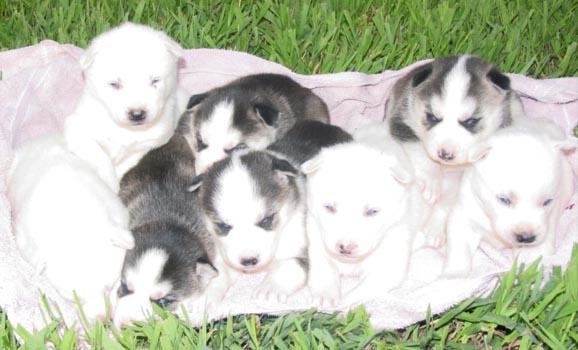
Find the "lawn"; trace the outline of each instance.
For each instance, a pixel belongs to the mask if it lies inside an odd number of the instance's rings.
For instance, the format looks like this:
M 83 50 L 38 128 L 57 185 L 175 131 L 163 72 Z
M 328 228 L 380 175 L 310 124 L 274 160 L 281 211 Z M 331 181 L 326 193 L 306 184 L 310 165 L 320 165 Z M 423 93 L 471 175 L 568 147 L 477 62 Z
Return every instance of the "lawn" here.
M 131 20 L 163 29 L 186 48 L 207 47 L 241 50 L 282 64 L 300 73 L 311 74 L 344 71 L 380 72 L 385 69 L 398 69 L 420 59 L 466 52 L 475 53 L 495 63 L 503 70 L 540 78 L 578 76 L 578 0 L 463 1 L 459 3 L 451 1 L 243 1 L 227 2 L 164 0 L 123 1 L 119 0 L 55 1 L 1 0 L 0 5 L 0 50 L 12 49 L 50 39 L 83 47 L 97 34 L 125 20 Z M 362 308 L 355 310 L 345 317 L 318 314 L 312 311 L 279 317 L 256 315 L 234 317 L 220 322 L 209 323 L 199 329 L 191 328 L 184 319 L 159 310 L 163 320 L 137 324 L 121 332 L 108 332 L 111 326 L 99 324 L 87 329 L 87 342 L 94 348 L 114 349 L 233 348 L 316 349 L 497 348 L 527 349 L 532 348 L 578 349 L 578 248 L 575 248 L 570 268 L 564 272 L 556 269 L 547 283 L 543 283 L 543 273 L 534 265 L 527 268 L 514 267 L 503 278 L 498 288 L 489 297 L 467 300 L 443 315 L 433 315 L 422 323 L 397 331 L 377 332 L 372 329 Z M 20 328 L 13 328 L 0 312 L 0 349 L 42 349 L 51 344 L 58 349 L 73 349 L 83 342 L 75 332 L 55 322 L 42 331 L 32 334 Z M 16 342 L 15 333 L 24 340 L 20 343 Z

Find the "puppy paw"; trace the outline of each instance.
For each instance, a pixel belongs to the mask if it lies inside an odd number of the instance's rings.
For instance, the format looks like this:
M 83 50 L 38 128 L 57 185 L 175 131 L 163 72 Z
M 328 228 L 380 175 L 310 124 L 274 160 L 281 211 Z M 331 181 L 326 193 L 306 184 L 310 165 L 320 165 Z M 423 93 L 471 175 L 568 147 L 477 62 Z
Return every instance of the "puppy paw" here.
M 280 286 L 276 283 L 270 280 L 266 280 L 257 287 L 253 293 L 253 297 L 261 300 L 265 300 L 269 301 L 276 302 L 286 303 L 291 291 L 286 290 Z
M 341 301 L 341 295 L 339 287 L 335 286 L 321 289 L 313 288 L 309 287 L 307 294 L 310 303 L 316 307 L 321 308 L 333 308 L 337 306 Z
M 428 204 L 432 205 L 439 199 L 441 190 L 440 186 L 439 181 L 425 178 L 421 178 L 417 180 L 417 185 L 421 192 L 423 197 Z

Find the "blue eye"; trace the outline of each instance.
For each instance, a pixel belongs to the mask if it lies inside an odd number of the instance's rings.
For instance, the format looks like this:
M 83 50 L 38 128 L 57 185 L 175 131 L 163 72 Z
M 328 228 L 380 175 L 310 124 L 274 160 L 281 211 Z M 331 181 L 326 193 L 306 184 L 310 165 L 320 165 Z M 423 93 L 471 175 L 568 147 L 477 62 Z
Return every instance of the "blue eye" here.
M 151 302 L 152 302 L 163 308 L 166 308 L 170 306 L 176 302 L 176 300 L 172 298 L 168 297 L 163 297 L 163 298 L 152 300 L 151 298 Z
M 503 196 L 497 196 L 497 200 L 502 204 L 506 206 L 510 206 L 511 205 L 511 201 L 507 196 Z
M 232 228 L 232 226 L 222 222 L 219 222 L 215 224 L 219 232 L 216 233 L 221 236 L 226 236 Z
M 474 129 L 477 125 L 481 118 L 470 118 L 464 121 L 460 121 L 460 124 L 467 129 L 470 130 Z
M 275 214 L 272 214 L 262 219 L 257 225 L 265 230 L 269 231 L 272 230 Z
M 553 199 L 551 198 L 547 199 L 543 202 L 542 206 L 543 204 L 543 207 L 545 207 L 551 204 Z
M 429 124 L 433 126 L 434 125 L 442 121 L 433 114 L 428 112 L 427 114 L 426 112 L 426 119 Z

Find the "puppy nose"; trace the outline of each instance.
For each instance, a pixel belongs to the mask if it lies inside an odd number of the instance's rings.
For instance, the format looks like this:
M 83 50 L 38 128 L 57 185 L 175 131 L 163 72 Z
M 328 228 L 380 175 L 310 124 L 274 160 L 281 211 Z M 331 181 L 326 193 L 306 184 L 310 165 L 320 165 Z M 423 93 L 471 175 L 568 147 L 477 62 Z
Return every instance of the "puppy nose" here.
M 243 257 L 245 258 L 241 258 L 241 265 L 246 267 L 253 266 L 257 265 L 257 264 L 259 260 L 257 257 Z
M 536 238 L 536 235 L 532 232 L 518 232 L 520 233 L 515 233 L 516 240 L 517 242 L 526 244 L 534 242 Z
M 446 161 L 450 161 L 454 159 L 455 157 L 453 153 L 454 152 L 447 151 L 447 150 L 443 148 L 439 150 L 438 150 L 437 154 L 439 158 Z
M 135 122 L 139 122 L 144 120 L 145 118 L 146 120 L 146 111 L 142 109 L 130 109 L 128 113 L 129 119 L 130 121 Z
M 357 244 L 353 243 L 344 244 L 342 243 L 338 243 L 337 245 L 337 249 L 341 255 L 352 255 L 356 248 L 357 248 Z

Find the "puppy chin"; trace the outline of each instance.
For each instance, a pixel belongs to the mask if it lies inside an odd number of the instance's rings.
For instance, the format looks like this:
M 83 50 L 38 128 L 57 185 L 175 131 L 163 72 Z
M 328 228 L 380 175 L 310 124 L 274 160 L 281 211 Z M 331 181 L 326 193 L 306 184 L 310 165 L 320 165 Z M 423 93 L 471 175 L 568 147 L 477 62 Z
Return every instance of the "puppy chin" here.
M 254 274 L 262 272 L 268 269 L 269 266 L 271 262 L 271 260 L 268 261 L 264 263 L 261 263 L 256 266 L 249 267 L 240 265 L 240 264 L 233 263 L 227 260 L 226 261 L 227 265 L 228 265 L 236 271 L 237 271 L 244 274 Z
M 364 260 L 370 253 L 370 252 L 365 253 L 361 254 L 351 255 L 344 255 L 337 252 L 333 250 L 327 249 L 326 249 L 331 256 L 338 261 L 343 263 L 350 264 L 355 264 L 360 262 Z

